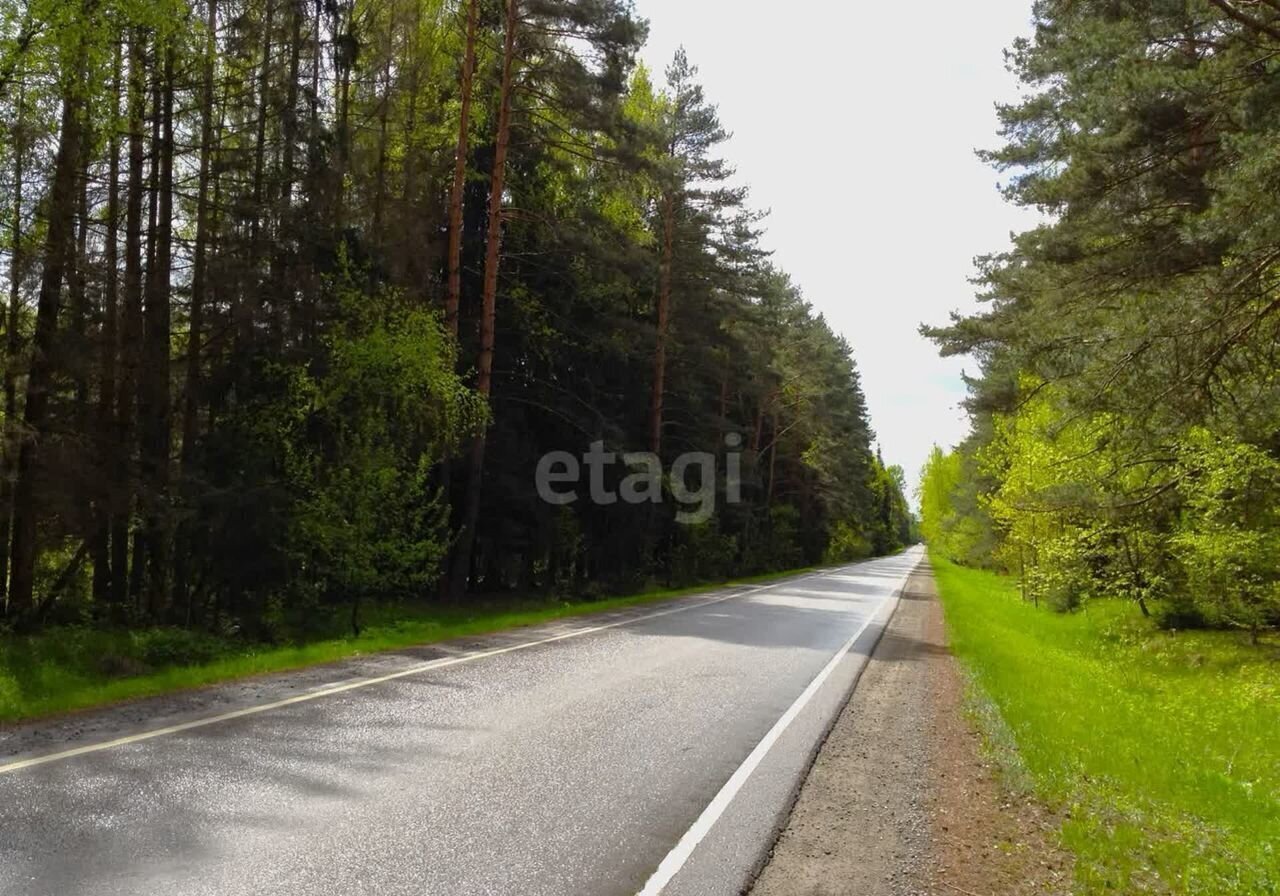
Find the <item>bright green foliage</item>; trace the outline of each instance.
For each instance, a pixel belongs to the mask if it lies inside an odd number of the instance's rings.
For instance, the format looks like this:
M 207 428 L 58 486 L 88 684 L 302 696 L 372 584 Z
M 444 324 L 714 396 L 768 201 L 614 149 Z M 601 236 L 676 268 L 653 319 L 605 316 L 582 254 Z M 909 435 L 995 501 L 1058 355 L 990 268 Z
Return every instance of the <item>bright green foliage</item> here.
M 1187 573 L 1189 591 L 1199 598 L 1194 605 L 1210 623 L 1248 629 L 1256 637 L 1260 628 L 1280 618 L 1280 460 L 1253 446 L 1227 442 L 1201 430 L 1191 433 L 1179 456 L 1184 477 L 1181 489 L 1187 498 L 1182 522 L 1172 539 L 1173 551 Z
M 958 563 L 979 566 L 993 562 L 994 548 L 998 543 L 993 523 L 983 501 L 979 500 L 975 482 L 976 460 L 967 446 L 948 452 L 935 445 L 922 472 L 919 493 L 921 512 L 920 528 L 922 537 L 934 554 Z
M 979 463 L 999 486 L 985 497 L 986 508 L 1003 539 L 993 555 L 1002 567 L 1022 573 L 1029 596 L 1063 609 L 1075 607 L 1095 586 L 1105 593 L 1114 585 L 1120 594 L 1146 600 L 1154 583 L 1142 574 L 1141 558 L 1148 554 L 1139 543 L 1150 521 L 1137 512 L 1121 509 L 1128 487 L 1140 470 L 1120 470 L 1106 449 L 1107 420 L 1096 418 L 1070 419 L 1053 389 L 1026 385 L 1027 396 L 1017 413 L 994 418 L 992 440 L 979 451 Z
M 945 452 L 936 444 L 932 449 L 922 472 L 918 498 L 921 506 L 921 531 L 926 542 L 934 552 L 954 561 L 959 553 L 949 541 L 955 518 L 952 497 L 960 482 L 960 455 L 956 452 Z
M 870 534 L 873 554 L 891 553 L 911 543 L 913 536 L 913 520 L 905 496 L 905 477 L 901 468 L 896 466 L 885 466 L 878 456 L 872 464 L 872 479 L 870 485 L 875 510 L 874 521 Z
M 873 556 L 873 543 L 859 528 L 845 521 L 838 521 L 833 528 L 825 559 L 829 563 L 844 563 L 857 561 Z
M 1025 778 L 1038 796 L 1062 814 L 1062 841 L 1075 855 L 1075 892 L 1082 894 L 1176 894 L 1180 896 L 1265 896 L 1280 888 L 1280 749 L 1280 680 L 1275 673 L 1275 639 L 1261 652 L 1229 632 L 1164 632 L 1119 601 L 1099 600 L 1075 614 L 1055 614 L 1022 601 L 1015 581 L 985 571 L 961 568 L 935 556 L 934 565 L 953 649 L 973 676 L 978 720 L 1014 778 Z
M 385 288 L 372 296 L 361 292 L 344 275 L 335 286 L 345 325 L 327 338 L 327 351 L 320 377 L 299 377 L 279 410 L 296 409 L 287 469 L 289 487 L 295 499 L 289 551 L 304 580 L 325 597 L 411 597 L 427 590 L 446 551 L 448 535 L 445 507 L 430 480 L 431 467 L 485 422 L 485 409 L 454 374 L 454 351 L 435 314 L 412 305 Z
M 991 483 L 980 495 L 982 513 L 960 511 L 956 503 L 968 483 L 963 474 L 964 451 L 934 453 L 924 471 L 921 496 L 926 537 L 943 558 L 972 563 L 963 533 L 989 527 L 998 535 L 987 558 L 1022 578 L 1024 596 L 1063 609 L 1074 609 L 1087 597 L 1124 597 L 1138 602 L 1145 612 L 1155 606 L 1170 625 L 1204 624 L 1237 627 L 1254 632 L 1280 618 L 1276 587 L 1278 577 L 1277 460 L 1254 446 L 1230 442 L 1201 429 L 1192 430 L 1174 446 L 1174 463 L 1156 468 L 1129 463 L 1109 446 L 1110 421 L 1105 418 L 1070 417 L 1055 389 L 1034 387 L 1015 413 L 992 416 L 990 439 L 976 451 L 978 465 Z
M 984 312 L 929 332 L 948 353 L 974 353 L 983 366 L 968 401 L 975 432 L 946 471 L 937 459 L 925 499 L 925 526 L 948 557 L 971 564 L 990 563 L 1022 574 L 1026 595 L 1068 609 L 1093 596 L 1123 596 L 1179 625 L 1206 623 L 1254 630 L 1280 622 L 1275 593 L 1275 517 L 1262 508 L 1275 501 L 1269 468 L 1280 460 L 1280 394 L 1276 351 L 1280 343 L 1280 251 L 1274 146 L 1280 135 L 1280 99 L 1275 83 L 1280 14 L 1274 4 L 1133 2 L 1121 4 L 1043 0 L 1035 4 L 1035 35 L 1015 45 L 1010 57 L 1026 88 L 1026 100 L 1001 109 L 1005 145 L 987 157 L 1009 175 L 1008 198 L 1046 213 L 1046 223 L 1017 236 L 1012 250 L 983 262 Z M 954 542 L 961 528 L 977 534 L 978 551 Z

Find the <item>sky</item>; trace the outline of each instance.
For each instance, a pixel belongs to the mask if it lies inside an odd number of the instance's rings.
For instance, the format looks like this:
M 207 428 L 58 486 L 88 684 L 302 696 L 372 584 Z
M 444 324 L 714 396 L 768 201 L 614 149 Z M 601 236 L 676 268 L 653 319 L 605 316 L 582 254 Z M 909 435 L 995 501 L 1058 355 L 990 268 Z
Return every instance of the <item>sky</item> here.
M 945 359 L 917 332 L 920 323 L 945 323 L 950 312 L 974 309 L 973 259 L 1008 247 L 1010 233 L 1033 225 L 1032 213 L 1009 206 L 998 193 L 999 175 L 975 156 L 975 150 L 999 145 L 995 103 L 1018 98 L 1018 84 L 1006 68 L 1002 50 L 1030 29 L 1030 0 L 983 0 L 979 3 L 927 0 L 907 4 L 790 0 L 634 0 L 638 14 L 650 21 L 650 41 L 642 56 L 659 80 L 677 47 L 684 45 L 725 128 L 734 135 L 723 151 L 751 192 L 751 205 L 770 211 L 764 244 L 827 320 L 852 346 L 885 462 L 903 466 L 912 491 L 931 445 L 951 446 L 963 439 L 969 426 L 958 405 L 964 395 L 961 371 L 976 367 L 971 359 Z

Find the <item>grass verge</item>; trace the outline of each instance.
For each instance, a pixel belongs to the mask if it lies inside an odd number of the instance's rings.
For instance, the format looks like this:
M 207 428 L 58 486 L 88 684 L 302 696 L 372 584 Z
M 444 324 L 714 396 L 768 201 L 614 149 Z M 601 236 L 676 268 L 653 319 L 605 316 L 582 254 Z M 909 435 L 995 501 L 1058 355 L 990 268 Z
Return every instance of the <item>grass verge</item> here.
M 1000 727 L 1012 739 L 1036 795 L 1063 814 L 1062 843 L 1076 855 L 1076 886 L 1083 895 L 1164 893 L 1227 896 L 1280 893 L 1280 641 L 1274 638 L 1255 648 L 1233 633 L 1160 631 L 1126 601 L 1094 601 L 1075 614 L 1061 615 L 1021 602 L 1012 579 L 933 560 L 953 649 L 985 696 L 998 711 Z
M 102 631 L 84 627 L 60 628 L 29 636 L 0 635 L 0 724 L 28 720 L 144 697 L 162 695 L 261 674 L 297 669 L 368 654 L 513 629 L 568 617 L 583 616 L 695 594 L 717 586 L 705 585 L 683 589 L 651 591 L 635 595 L 589 601 L 561 602 L 527 599 L 488 599 L 457 607 L 400 604 L 372 607 L 365 613 L 362 633 L 357 637 L 328 637 L 280 646 L 256 645 L 172 629 Z M 808 568 L 735 580 L 722 585 L 743 585 L 777 580 L 812 571 Z

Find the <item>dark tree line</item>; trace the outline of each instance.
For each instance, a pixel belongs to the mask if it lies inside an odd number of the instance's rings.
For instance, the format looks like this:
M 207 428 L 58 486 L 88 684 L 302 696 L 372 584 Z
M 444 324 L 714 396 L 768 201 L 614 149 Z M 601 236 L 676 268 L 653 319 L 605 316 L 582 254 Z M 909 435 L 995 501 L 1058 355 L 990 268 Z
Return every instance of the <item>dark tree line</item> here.
M 0 472 L 0 585 L 7 624 L 30 627 L 58 620 L 197 625 L 269 635 L 291 620 L 361 601 L 514 589 L 576 593 L 755 572 L 893 549 L 911 536 L 900 480 L 877 459 L 851 352 L 759 249 L 759 221 L 717 149 L 727 137 L 682 53 L 658 87 L 634 59 L 647 30 L 624 0 L 3 0 L 0 4 L 0 199 L 6 277 L 3 468 Z M 538 497 L 533 470 L 549 450 L 585 451 L 596 440 L 617 451 L 712 452 L 723 465 L 733 445 L 742 445 L 743 497 L 697 527 L 676 524 L 676 504 L 552 506 Z

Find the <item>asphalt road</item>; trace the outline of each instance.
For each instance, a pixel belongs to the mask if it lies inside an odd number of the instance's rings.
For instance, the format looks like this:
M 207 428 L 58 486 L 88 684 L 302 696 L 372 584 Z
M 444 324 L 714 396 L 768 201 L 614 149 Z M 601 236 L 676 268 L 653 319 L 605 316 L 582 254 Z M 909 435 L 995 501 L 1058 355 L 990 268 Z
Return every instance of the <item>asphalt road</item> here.
M 637 894 L 735 894 L 748 884 L 768 850 L 815 750 L 852 688 L 905 580 L 923 554 L 912 552 L 764 587 L 726 590 L 667 604 L 332 668 L 327 683 L 312 673 L 279 677 L 259 702 L 233 706 L 234 717 L 211 721 L 212 711 L 130 722 L 110 746 L 78 742 L 72 755 L 37 754 L 0 759 L 0 895 L 9 896 L 236 894 L 604 896 Z

